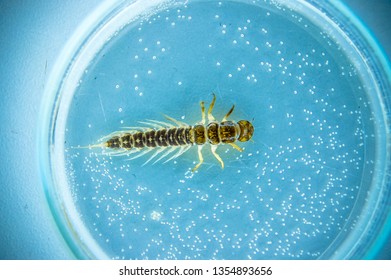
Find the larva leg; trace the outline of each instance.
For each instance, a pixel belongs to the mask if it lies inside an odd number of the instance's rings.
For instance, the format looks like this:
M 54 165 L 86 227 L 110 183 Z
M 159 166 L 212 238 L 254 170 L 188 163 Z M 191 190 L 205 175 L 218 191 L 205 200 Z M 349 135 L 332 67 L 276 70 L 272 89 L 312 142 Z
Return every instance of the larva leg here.
M 201 124 L 204 125 L 205 125 L 206 121 L 205 118 L 205 109 L 204 102 L 202 101 L 200 102 L 201 110 L 202 117 Z
M 216 97 L 214 93 L 213 95 L 213 99 L 209 107 L 208 112 L 208 121 L 210 122 L 215 121 L 215 119 L 212 114 L 212 111 L 215 103 Z
M 226 121 L 229 116 L 230 116 L 234 109 L 234 104 L 231 109 L 229 111 L 224 117 L 222 120 L 222 122 Z
M 227 143 L 229 144 L 234 148 L 239 151 L 241 152 L 244 150 L 238 146 L 234 143 Z
M 198 152 L 199 162 L 192 170 L 192 172 L 194 172 L 200 167 L 203 162 L 202 150 L 203 146 L 204 145 L 199 145 L 198 148 Z
M 211 145 L 211 151 L 212 153 L 219 162 L 220 162 L 222 169 L 224 169 L 224 163 L 220 156 L 218 155 L 216 151 L 217 147 L 216 145 Z

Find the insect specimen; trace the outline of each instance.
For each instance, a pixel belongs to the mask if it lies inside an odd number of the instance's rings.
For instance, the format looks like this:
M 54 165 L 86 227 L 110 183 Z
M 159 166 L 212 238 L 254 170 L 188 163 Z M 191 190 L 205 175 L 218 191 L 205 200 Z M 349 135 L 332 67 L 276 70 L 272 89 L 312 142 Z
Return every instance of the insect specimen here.
M 147 126 L 139 127 L 127 127 L 121 131 L 116 131 L 100 139 L 98 144 L 87 146 L 90 148 L 103 147 L 107 155 L 126 155 L 133 159 L 137 158 L 152 152 L 152 154 L 144 164 L 156 159 L 155 163 L 171 155 L 165 162 L 167 162 L 178 157 L 190 149 L 195 144 L 198 148 L 198 153 L 199 163 L 191 170 L 194 172 L 202 165 L 203 161 L 202 149 L 208 144 L 214 157 L 218 160 L 222 168 L 224 168 L 224 162 L 216 151 L 219 145 L 226 144 L 230 145 L 238 151 L 243 151 L 235 142 L 244 142 L 248 141 L 252 138 L 254 130 L 252 123 L 246 120 L 241 120 L 237 122 L 227 120 L 234 110 L 234 104 L 220 122 L 216 121 L 212 113 L 213 108 L 217 97 L 214 95 L 207 112 L 207 123 L 206 118 L 204 101 L 200 102 L 202 118 L 200 122 L 192 126 L 168 116 L 164 116 L 171 123 L 154 120 L 140 121 L 140 123 Z

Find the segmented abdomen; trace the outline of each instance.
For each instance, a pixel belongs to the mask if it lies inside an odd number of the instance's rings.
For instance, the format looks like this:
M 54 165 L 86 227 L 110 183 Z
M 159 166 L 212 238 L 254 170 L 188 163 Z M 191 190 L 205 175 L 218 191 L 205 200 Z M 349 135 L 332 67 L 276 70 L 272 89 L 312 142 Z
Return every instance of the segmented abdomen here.
M 122 135 L 114 136 L 109 139 L 105 142 L 105 147 L 114 149 L 119 148 L 129 149 L 136 148 L 140 149 L 145 147 L 152 148 L 159 147 L 178 146 L 189 145 L 193 144 L 190 138 L 190 132 L 192 129 L 192 127 L 180 127 L 178 128 L 160 129 L 156 130 L 152 129 L 147 131 L 131 133 L 123 133 Z

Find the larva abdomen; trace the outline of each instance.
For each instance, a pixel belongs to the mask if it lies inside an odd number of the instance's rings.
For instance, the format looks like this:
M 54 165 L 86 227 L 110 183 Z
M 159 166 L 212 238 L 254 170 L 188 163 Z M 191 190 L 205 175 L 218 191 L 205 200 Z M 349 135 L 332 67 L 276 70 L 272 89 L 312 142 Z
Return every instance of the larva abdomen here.
M 192 129 L 192 127 L 180 127 L 178 128 L 171 128 L 167 129 L 165 128 L 157 130 L 152 129 L 144 132 L 127 133 L 117 136 L 112 137 L 106 141 L 104 146 L 108 148 L 115 149 L 121 149 L 121 148 L 129 150 L 133 148 L 151 148 L 162 147 L 175 146 L 192 145 L 193 143 L 190 139 L 190 132 Z

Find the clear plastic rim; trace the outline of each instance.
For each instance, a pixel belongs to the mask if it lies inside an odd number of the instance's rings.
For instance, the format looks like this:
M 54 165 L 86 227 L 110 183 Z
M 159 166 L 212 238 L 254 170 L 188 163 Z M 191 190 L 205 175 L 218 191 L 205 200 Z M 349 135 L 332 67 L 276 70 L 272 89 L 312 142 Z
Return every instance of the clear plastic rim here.
M 76 209 L 70 203 L 72 197 L 68 188 L 60 185 L 66 182 L 64 151 L 64 137 L 67 112 L 65 104 L 70 104 L 74 92 L 67 81 L 78 81 L 85 68 L 75 69 L 74 65 L 87 65 L 93 59 L 94 53 L 90 51 L 93 44 L 96 51 L 100 49 L 109 38 L 130 22 L 173 4 L 177 5 L 187 3 L 187 1 L 157 0 L 146 1 L 138 0 L 128 1 L 124 0 L 118 3 L 103 3 L 90 15 L 76 31 L 61 53 L 49 78 L 50 84 L 46 85 L 40 118 L 40 124 L 38 136 L 38 156 L 41 176 L 48 203 L 57 224 L 65 240 L 76 258 L 83 259 L 109 259 L 89 235 L 81 220 L 76 218 L 77 214 Z M 354 31 L 364 39 L 364 43 L 374 50 L 370 61 L 375 64 L 370 68 L 380 70 L 377 74 L 382 76 L 382 81 L 389 81 L 381 86 L 384 93 L 390 93 L 391 70 L 389 61 L 383 50 L 367 28 L 347 7 L 338 1 L 333 1 L 329 4 L 318 1 L 297 1 L 303 5 L 309 5 L 333 15 L 333 21 L 349 19 L 353 24 Z M 381 230 L 382 234 L 375 237 L 372 243 L 367 246 L 362 258 L 371 259 L 376 256 L 391 234 L 391 212 L 385 217 Z M 391 167 L 389 143 L 380 143 L 379 145 L 386 147 L 386 153 L 382 155 L 386 160 L 386 166 L 380 183 L 382 188 L 379 192 L 379 198 L 390 202 L 390 191 L 387 190 L 390 185 L 390 178 L 387 172 Z M 333 258 L 338 259 L 351 258 L 358 248 L 353 248 L 347 243 L 336 252 L 328 254 L 323 254 L 322 258 Z M 385 95 L 382 105 L 385 113 L 385 118 L 390 116 L 391 106 L 391 96 Z M 390 129 L 389 120 L 385 119 L 384 133 L 389 134 Z M 282 4 L 289 6 L 289 1 L 281 0 Z M 77 83 L 73 83 L 73 89 Z
M 367 26 L 357 17 L 353 13 L 348 7 L 339 1 L 333 0 L 331 3 L 335 9 L 341 12 L 342 15 L 351 22 L 355 32 L 362 36 L 365 41 L 363 44 L 369 45 L 370 52 L 365 53 L 365 57 L 370 58 L 369 62 L 371 69 L 375 73 L 377 80 L 382 82 L 379 86 L 380 90 L 383 94 L 381 102 L 384 120 L 384 127 L 381 127 L 385 135 L 384 143 L 379 143 L 385 148 L 377 153 L 384 159 L 385 166 L 381 171 L 382 177 L 380 194 L 378 198 L 377 205 L 385 204 L 385 216 L 381 225 L 378 229 L 375 237 L 367 247 L 362 257 L 364 259 L 374 259 L 380 252 L 391 236 L 391 178 L 390 174 L 391 166 L 391 145 L 389 136 L 391 131 L 391 125 L 390 121 L 391 111 L 391 65 L 390 60 L 381 46 Z M 351 256 L 354 248 L 344 248 L 348 253 L 346 257 Z

